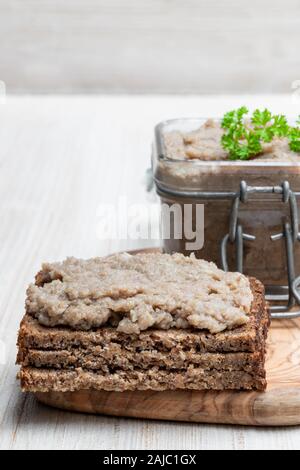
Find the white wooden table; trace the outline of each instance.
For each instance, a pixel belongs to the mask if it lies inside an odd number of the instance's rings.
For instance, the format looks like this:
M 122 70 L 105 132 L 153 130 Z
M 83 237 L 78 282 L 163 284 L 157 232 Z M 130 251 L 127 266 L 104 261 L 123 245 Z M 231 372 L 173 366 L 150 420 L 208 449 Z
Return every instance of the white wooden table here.
M 143 181 L 145 169 L 149 166 L 153 124 L 163 119 L 181 116 L 217 115 L 240 104 L 255 106 L 268 106 L 275 111 L 296 114 L 300 104 L 290 96 L 230 97 L 112 97 L 95 96 L 83 97 L 29 97 L 9 97 L 0 107 L 0 294 L 1 312 L 0 335 L 0 446 L 5 449 L 170 449 L 253 449 L 258 448 L 295 449 L 300 447 L 300 428 L 277 429 L 206 425 L 122 419 L 74 414 L 50 409 L 38 404 L 30 395 L 21 393 L 16 378 L 17 369 L 15 365 L 17 328 L 23 312 L 26 286 L 33 278 L 43 260 L 58 260 L 70 255 L 81 257 L 99 256 L 118 250 L 153 245 L 152 241 L 100 240 L 97 234 L 97 209 L 101 203 L 117 203 L 119 196 L 126 196 L 129 202 L 147 202 Z

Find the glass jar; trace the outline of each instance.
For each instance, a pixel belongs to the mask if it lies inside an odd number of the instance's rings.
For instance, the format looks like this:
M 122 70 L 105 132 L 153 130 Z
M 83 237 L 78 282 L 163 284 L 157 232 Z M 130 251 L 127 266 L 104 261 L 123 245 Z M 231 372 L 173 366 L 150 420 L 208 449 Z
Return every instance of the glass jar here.
M 300 155 L 299 162 L 286 162 L 253 160 L 249 161 L 211 161 L 191 160 L 184 158 L 174 159 L 167 157 L 164 142 L 164 133 L 175 130 L 186 132 L 197 130 L 207 119 L 175 119 L 159 123 L 156 127 L 152 159 L 152 170 L 157 192 L 160 197 L 162 206 L 171 208 L 174 204 L 179 205 L 184 213 L 184 205 L 191 205 L 192 228 L 196 232 L 198 228 L 195 218 L 197 205 L 202 205 L 204 211 L 204 243 L 202 248 L 198 249 L 189 248 L 190 239 L 185 238 L 184 227 L 179 227 L 183 222 L 182 218 L 170 217 L 168 211 L 162 211 L 161 223 L 163 250 L 168 253 L 179 252 L 186 254 L 195 253 L 196 257 L 215 262 L 219 266 L 233 271 L 241 270 L 248 275 L 255 276 L 267 285 L 287 285 L 287 260 L 285 235 L 280 235 L 271 240 L 271 235 L 284 233 L 283 225 L 285 221 L 291 222 L 291 198 L 295 201 L 300 197 Z M 300 274 L 300 243 L 294 239 L 295 274 Z M 243 239 L 242 246 L 237 246 L 238 229 Z M 299 202 L 296 202 L 296 213 L 299 208 Z M 173 234 L 183 233 L 181 238 Z M 223 254 L 221 257 L 221 247 L 223 247 Z

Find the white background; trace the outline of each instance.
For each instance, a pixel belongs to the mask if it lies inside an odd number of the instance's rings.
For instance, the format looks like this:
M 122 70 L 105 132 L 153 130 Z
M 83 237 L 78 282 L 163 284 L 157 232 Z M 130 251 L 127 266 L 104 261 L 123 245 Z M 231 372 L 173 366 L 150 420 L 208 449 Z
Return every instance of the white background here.
M 125 0 L 0 0 L 0 79 L 5 81 L 10 92 L 97 92 L 230 93 L 270 93 L 274 92 L 289 93 L 293 81 L 300 78 L 300 0 Z

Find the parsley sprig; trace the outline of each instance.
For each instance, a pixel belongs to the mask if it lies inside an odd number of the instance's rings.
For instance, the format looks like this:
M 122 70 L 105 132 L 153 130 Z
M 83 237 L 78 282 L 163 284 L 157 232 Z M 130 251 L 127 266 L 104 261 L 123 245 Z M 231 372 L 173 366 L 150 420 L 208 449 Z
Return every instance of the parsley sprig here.
M 274 137 L 285 137 L 289 138 L 291 151 L 300 152 L 300 127 L 290 127 L 284 115 L 273 115 L 267 108 L 262 111 L 258 109 L 254 111 L 250 119 L 246 120 L 249 110 L 244 106 L 226 113 L 221 121 L 221 125 L 225 132 L 222 137 L 222 146 L 229 154 L 229 158 L 233 160 L 247 160 L 261 153 L 263 149 L 262 143 L 267 143 L 272 141 Z M 296 124 L 300 124 L 300 117 Z
M 290 128 L 289 139 L 290 137 L 290 147 L 292 151 L 296 152 L 300 152 L 300 115 L 297 122 L 298 126 L 296 127 L 294 127 Z

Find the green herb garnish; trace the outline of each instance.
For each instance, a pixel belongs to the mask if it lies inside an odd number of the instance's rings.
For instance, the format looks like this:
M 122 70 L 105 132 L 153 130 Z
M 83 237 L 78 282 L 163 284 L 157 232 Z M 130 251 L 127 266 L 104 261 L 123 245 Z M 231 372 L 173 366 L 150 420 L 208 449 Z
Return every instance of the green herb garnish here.
M 239 159 L 246 160 L 255 155 L 261 152 L 262 148 L 260 142 L 259 136 L 254 134 L 253 130 L 246 126 L 244 116 L 248 114 L 248 110 L 245 106 L 232 111 L 225 114 L 221 123 L 222 128 L 226 131 L 222 137 L 222 147 L 229 152 L 229 158 L 233 160 Z
M 249 112 L 247 108 L 243 106 L 235 110 L 226 113 L 221 121 L 221 125 L 225 132 L 221 140 L 223 148 L 229 153 L 229 158 L 233 160 L 246 160 L 261 153 L 263 149 L 262 143 L 267 143 L 272 141 L 274 137 L 288 137 L 290 141 L 290 147 L 292 151 L 300 152 L 300 127 L 290 127 L 284 115 L 273 115 L 267 108 L 262 111 L 256 109 L 249 120 L 245 119 Z M 300 115 L 297 123 L 300 124 Z
M 300 116 L 299 117 L 297 123 L 299 126 L 290 128 L 289 136 L 290 140 L 290 147 L 292 151 L 296 152 L 300 152 Z

